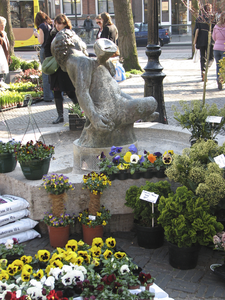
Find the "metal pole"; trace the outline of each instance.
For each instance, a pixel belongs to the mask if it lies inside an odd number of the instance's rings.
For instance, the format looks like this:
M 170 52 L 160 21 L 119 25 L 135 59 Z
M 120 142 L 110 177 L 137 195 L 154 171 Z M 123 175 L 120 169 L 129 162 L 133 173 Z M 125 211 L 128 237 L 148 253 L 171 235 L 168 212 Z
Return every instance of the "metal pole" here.
M 48 0 L 45 0 L 45 10 L 47 15 L 49 16 L 49 9 Z
M 145 97 L 149 96 L 153 96 L 156 100 L 158 104 L 157 112 L 159 112 L 159 118 L 154 121 L 162 123 L 168 124 L 165 107 L 164 99 L 163 86 L 162 82 L 166 75 L 162 72 L 163 68 L 159 62 L 159 57 L 161 54 L 161 49 L 159 45 L 158 28 L 158 5 L 157 0 L 148 0 L 147 8 L 148 10 L 148 43 L 146 53 L 148 57 L 148 62 L 145 68 L 144 67 L 145 72 L 142 76 L 145 81 L 144 94 Z
M 79 27 L 78 26 L 77 19 L 77 5 L 76 0 L 75 1 L 75 28 Z

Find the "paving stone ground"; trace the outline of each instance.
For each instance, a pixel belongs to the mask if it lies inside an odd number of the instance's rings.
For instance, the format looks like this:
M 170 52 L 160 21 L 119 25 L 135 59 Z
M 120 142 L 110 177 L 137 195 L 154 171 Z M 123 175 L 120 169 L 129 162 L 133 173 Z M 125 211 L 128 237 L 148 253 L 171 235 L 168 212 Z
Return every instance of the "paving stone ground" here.
M 169 264 L 167 243 L 165 242 L 163 247 L 156 249 L 145 249 L 138 246 L 135 232 L 118 232 L 110 234 L 117 239 L 117 244 L 133 258 L 135 262 L 147 272 L 150 272 L 156 279 L 156 284 L 166 291 L 170 296 L 176 300 L 192 300 L 209 299 L 218 300 L 225 299 L 225 281 L 214 274 L 209 268 L 212 263 L 222 263 L 222 257 L 219 252 L 214 251 L 209 247 L 202 247 L 200 251 L 199 259 L 197 267 L 192 270 L 180 270 L 172 268 Z M 202 99 L 203 83 L 200 76 L 200 64 L 195 64 L 189 59 L 190 54 L 176 53 L 170 56 L 162 55 L 160 58 L 160 62 L 164 69 L 166 76 L 163 82 L 164 88 L 164 97 L 168 120 L 168 124 L 178 126 L 173 117 L 172 105 L 179 107 L 179 101 L 184 100 L 189 101 Z M 5 124 L 6 121 L 13 136 L 25 133 L 29 118 L 28 107 L 7 110 L 0 114 L 0 138 L 8 136 Z M 48 127 L 57 116 L 54 103 L 39 102 L 31 106 L 32 113 L 39 128 Z M 206 103 L 216 103 L 220 108 L 224 106 L 225 95 L 224 90 L 218 91 L 216 80 L 216 67 L 215 62 L 209 70 L 206 95 Z M 142 97 L 144 93 L 144 81 L 139 75 L 120 83 L 122 91 L 127 93 L 134 97 Z M 32 255 L 36 253 L 38 249 L 45 249 L 54 250 L 50 247 L 48 236 L 44 236 L 40 239 L 36 239 L 26 243 L 26 253 Z M 138 59 L 143 68 L 147 62 L 147 58 L 143 56 Z M 66 124 L 68 121 L 68 116 L 65 109 L 64 115 Z M 28 130 L 32 130 L 32 125 L 36 129 L 35 123 L 29 125 Z M 80 235 L 74 235 L 70 238 L 81 239 Z M 58 124 L 57 127 L 67 126 L 64 124 Z M 69 100 L 66 97 L 64 108 Z M 107 233 L 104 237 L 108 237 Z

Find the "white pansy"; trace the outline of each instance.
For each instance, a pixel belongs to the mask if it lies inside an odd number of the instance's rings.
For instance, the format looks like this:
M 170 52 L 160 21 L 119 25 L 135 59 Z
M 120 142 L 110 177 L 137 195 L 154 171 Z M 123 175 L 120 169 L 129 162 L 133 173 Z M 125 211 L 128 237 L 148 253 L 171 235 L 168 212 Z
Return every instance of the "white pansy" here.
M 31 296 L 32 300 L 35 299 L 39 299 L 41 298 L 42 300 L 42 290 L 38 289 L 40 288 L 35 287 L 31 287 L 27 289 L 27 294 Z
M 115 261 L 114 260 L 114 258 L 111 258 L 111 262 Z
M 77 270 L 81 271 L 84 275 L 87 274 L 87 271 L 85 267 L 83 266 L 78 266 Z
M 116 269 L 117 265 L 115 263 L 111 266 L 115 269 Z
M 54 276 L 54 278 L 58 280 L 59 275 L 63 272 L 62 271 L 61 269 L 57 267 L 58 268 L 51 268 L 49 274 L 50 275 Z
M 21 277 L 19 277 L 16 279 L 16 283 L 19 284 L 23 282 Z
M 72 267 L 68 265 L 63 265 L 62 270 L 63 271 L 66 273 L 71 272 L 72 271 Z
M 35 279 L 31 279 L 30 282 L 30 284 L 40 289 L 42 289 L 42 287 L 43 287 L 41 282 L 40 282 Z
M 139 157 L 137 154 L 132 154 L 130 158 L 130 162 L 134 164 L 137 164 L 140 158 Z
M 84 279 L 84 274 L 81 272 L 83 271 L 75 270 L 73 272 L 73 280 L 75 284 L 77 281 L 83 281 Z
M 49 276 L 45 282 L 45 285 L 49 286 L 51 289 L 52 291 L 54 289 L 55 283 L 55 278 L 53 276 Z
M 46 276 L 45 275 L 41 278 L 40 282 L 43 284 L 44 284 L 46 280 Z
M 19 298 L 22 296 L 22 291 L 21 290 L 17 290 L 16 293 L 16 297 Z
M 5 247 L 8 249 L 12 249 L 13 247 L 13 245 L 14 243 L 12 239 L 7 239 L 6 244 L 5 242 Z
M 7 284 L 2 282 L 0 282 L 0 292 L 4 292 L 7 288 Z
M 130 270 L 128 266 L 129 265 L 122 265 L 120 269 L 120 273 L 123 275 L 130 272 Z
M 10 290 L 12 290 L 17 287 L 14 283 L 7 285 L 7 289 Z
M 67 286 L 72 285 L 73 281 L 73 275 L 70 271 L 70 273 L 68 273 L 61 277 L 62 282 L 64 286 Z

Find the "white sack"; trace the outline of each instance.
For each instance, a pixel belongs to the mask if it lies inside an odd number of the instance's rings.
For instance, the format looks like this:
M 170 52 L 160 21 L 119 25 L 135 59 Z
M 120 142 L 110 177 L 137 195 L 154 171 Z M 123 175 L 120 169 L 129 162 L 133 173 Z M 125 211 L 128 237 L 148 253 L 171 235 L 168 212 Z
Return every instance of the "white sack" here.
M 11 195 L 4 195 L 0 196 L 0 216 L 24 209 L 28 208 L 29 207 L 29 203 L 24 199 L 20 197 Z
M 26 231 L 35 227 L 38 223 L 38 222 L 33 220 L 29 218 L 25 218 L 20 220 L 19 220 L 0 227 L 0 244 L 2 238 L 11 235 L 9 236 L 16 234 L 20 232 Z
M 15 221 L 23 218 L 29 216 L 30 213 L 28 209 L 25 209 L 11 213 L 1 216 L 0 217 L 0 226 L 2 226 L 11 222 L 14 222 Z
M 16 238 L 18 241 L 18 243 L 26 242 L 27 241 L 35 238 L 38 237 L 40 238 L 41 236 L 36 230 L 32 229 L 19 233 L 15 234 L 2 238 L 0 238 L 0 243 L 7 243 L 5 242 L 9 239 Z

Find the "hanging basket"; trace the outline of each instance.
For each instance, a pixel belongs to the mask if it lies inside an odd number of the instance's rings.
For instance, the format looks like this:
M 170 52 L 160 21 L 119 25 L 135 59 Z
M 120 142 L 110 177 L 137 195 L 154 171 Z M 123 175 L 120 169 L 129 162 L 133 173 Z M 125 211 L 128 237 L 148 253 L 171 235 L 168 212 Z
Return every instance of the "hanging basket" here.
M 25 162 L 22 162 L 21 160 L 20 164 L 23 174 L 27 180 L 38 180 L 42 179 L 43 175 L 47 174 L 49 169 L 51 157 L 47 157 L 47 158 L 40 160 L 33 160 Z
M 58 217 L 65 212 L 65 202 L 67 198 L 67 194 L 65 193 L 57 195 L 53 194 L 49 194 L 49 196 L 52 202 L 52 212 L 53 216 Z
M 11 172 L 15 169 L 17 162 L 13 153 L 4 153 L 0 154 L 0 173 L 6 173 Z
M 94 194 L 90 192 L 90 196 L 89 209 L 89 214 L 95 216 L 97 215 L 97 213 L 100 209 L 100 200 L 101 194 L 99 193 L 96 195 L 94 195 Z

